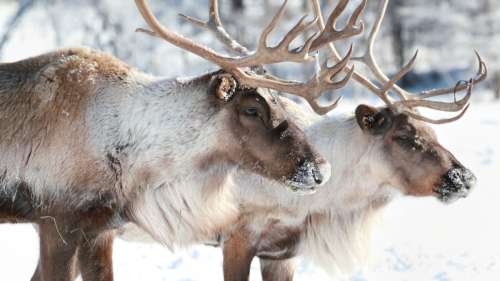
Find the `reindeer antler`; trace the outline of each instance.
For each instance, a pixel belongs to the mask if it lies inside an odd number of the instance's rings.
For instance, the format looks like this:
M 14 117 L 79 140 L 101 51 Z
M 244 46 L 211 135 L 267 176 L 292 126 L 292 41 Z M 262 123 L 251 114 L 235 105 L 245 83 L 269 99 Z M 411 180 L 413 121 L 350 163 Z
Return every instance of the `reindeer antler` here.
M 324 23 L 318 36 L 311 45 L 311 51 L 315 51 L 331 42 L 344 39 L 361 34 L 364 30 L 364 23 L 361 21 L 357 24 L 359 16 L 360 16 L 366 6 L 367 0 L 362 0 L 351 16 L 346 25 L 343 29 L 339 30 L 336 27 L 338 19 L 347 6 L 350 0 L 340 0 L 335 8 L 328 18 L 326 25 Z M 323 21 L 320 7 L 317 0 L 313 0 L 313 8 L 317 5 L 318 9 L 314 9 L 314 11 L 319 20 Z
M 250 51 L 246 47 L 242 45 L 231 37 L 224 27 L 221 20 L 219 15 L 218 2 L 217 0 L 211 0 L 209 8 L 209 19 L 205 22 L 183 14 L 178 14 L 182 17 L 196 26 L 206 29 L 212 32 L 216 37 L 220 41 L 227 47 L 229 51 L 234 52 L 240 55 L 249 55 Z
M 439 124 L 451 122 L 457 120 L 462 117 L 468 108 L 468 104 L 472 91 L 472 86 L 486 79 L 487 73 L 487 69 L 485 64 L 476 50 L 476 55 L 479 62 L 479 68 L 476 76 L 467 81 L 459 81 L 454 87 L 437 89 L 424 91 L 418 94 L 412 93 L 399 87 L 396 83 L 399 80 L 411 70 L 416 60 L 418 50 L 415 54 L 405 66 L 391 79 L 386 76 L 381 69 L 375 59 L 373 51 L 374 43 L 381 26 L 383 20 L 388 6 L 389 0 L 383 0 L 379 13 L 369 34 L 367 47 L 363 56 L 351 59 L 367 66 L 374 77 L 382 86 L 378 87 L 367 78 L 355 71 L 352 75 L 353 79 L 365 87 L 379 97 L 390 108 L 407 113 L 410 117 L 430 123 Z M 436 110 L 451 112 L 460 112 L 455 117 L 434 120 L 417 113 L 413 109 L 418 107 L 424 107 Z M 456 92 L 466 90 L 465 96 L 461 99 L 450 102 L 442 102 L 426 100 L 427 98 L 451 94 L 456 95 Z M 319 29 L 323 31 L 324 27 L 323 18 L 318 1 L 314 0 L 314 8 L 317 14 L 320 14 L 317 23 Z M 335 61 L 340 61 L 341 58 L 332 42 L 328 44 Z M 392 90 L 401 100 L 394 102 L 388 94 Z
M 248 70 L 248 68 L 258 66 L 283 62 L 292 62 L 301 63 L 311 60 L 310 52 L 318 49 L 332 41 L 358 34 L 361 27 L 354 28 L 357 19 L 361 11 L 356 12 L 350 20 L 352 28 L 346 28 L 339 32 L 333 27 L 321 32 L 319 37 L 315 34 L 309 36 L 299 48 L 290 49 L 290 45 L 297 37 L 317 24 L 319 14 L 312 20 L 306 23 L 306 16 L 302 17 L 297 23 L 283 38 L 276 46 L 271 47 L 267 45 L 267 40 L 271 32 L 276 28 L 284 14 L 287 2 L 286 0 L 269 24 L 261 34 L 256 51 L 251 53 L 235 40 L 233 40 L 223 27 L 218 12 L 217 0 L 211 0 L 209 11 L 209 20 L 205 22 L 182 15 L 186 19 L 198 26 L 211 30 L 228 48 L 242 56 L 236 57 L 231 57 L 220 54 L 213 50 L 175 33 L 162 26 L 152 13 L 145 0 L 135 0 L 137 7 L 148 24 L 152 31 L 142 29 L 138 30 L 163 39 L 179 47 L 195 54 L 216 64 L 236 77 L 240 83 L 252 87 L 261 87 L 268 88 L 298 96 L 303 97 L 318 114 L 324 114 L 337 106 L 338 100 L 330 106 L 323 107 L 318 104 L 317 100 L 324 91 L 339 89 L 345 86 L 353 72 L 352 68 L 346 71 L 345 77 L 339 81 L 335 79 L 346 67 L 351 55 L 351 51 L 335 65 L 330 67 L 325 62 L 321 71 L 317 73 L 307 82 L 300 82 L 280 79 L 270 75 L 260 75 Z M 333 24 L 345 8 L 340 7 L 332 13 Z M 311 48 L 314 43 L 314 49 Z

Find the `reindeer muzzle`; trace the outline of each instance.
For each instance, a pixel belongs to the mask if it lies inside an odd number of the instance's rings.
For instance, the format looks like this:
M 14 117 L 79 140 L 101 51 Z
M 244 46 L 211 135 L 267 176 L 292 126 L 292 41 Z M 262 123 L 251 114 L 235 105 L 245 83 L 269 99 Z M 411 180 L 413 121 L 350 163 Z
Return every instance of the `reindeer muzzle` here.
M 301 194 L 311 194 L 315 192 L 317 187 L 322 185 L 329 180 L 331 173 L 331 168 L 330 164 L 326 162 L 318 164 L 307 160 L 304 160 L 299 166 L 292 177 L 286 180 L 286 183 L 292 191 Z
M 461 165 L 457 165 L 448 171 L 442 178 L 442 182 L 440 187 L 435 191 L 438 193 L 438 197 L 442 202 L 449 203 L 455 202 L 458 199 L 467 197 L 475 185 L 477 180 L 471 171 Z

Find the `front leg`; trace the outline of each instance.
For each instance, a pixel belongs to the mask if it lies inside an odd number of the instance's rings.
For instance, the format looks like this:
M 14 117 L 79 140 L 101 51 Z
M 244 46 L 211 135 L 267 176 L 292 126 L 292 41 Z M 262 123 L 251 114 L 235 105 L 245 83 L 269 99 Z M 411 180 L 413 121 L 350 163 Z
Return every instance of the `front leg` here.
M 289 259 L 275 260 L 260 258 L 260 263 L 262 278 L 263 281 L 292 281 L 294 276 L 295 268 L 295 259 L 291 258 Z
M 37 267 L 31 281 L 72 281 L 76 279 L 77 275 L 76 259 L 77 243 L 74 238 L 69 233 L 64 231 L 64 225 L 58 226 L 57 222 L 55 218 L 50 218 L 49 221 L 45 222 L 39 224 L 40 247 L 40 255 Z M 60 231 L 59 227 L 63 228 Z
M 83 281 L 113 281 L 112 246 L 115 235 L 114 231 L 109 231 L 94 237 L 85 237 L 79 246 L 78 251 L 78 256 L 79 266 Z
M 249 278 L 251 262 L 255 255 L 256 249 L 249 237 L 244 231 L 234 231 L 231 235 L 223 244 L 223 263 L 224 281 L 247 281 Z

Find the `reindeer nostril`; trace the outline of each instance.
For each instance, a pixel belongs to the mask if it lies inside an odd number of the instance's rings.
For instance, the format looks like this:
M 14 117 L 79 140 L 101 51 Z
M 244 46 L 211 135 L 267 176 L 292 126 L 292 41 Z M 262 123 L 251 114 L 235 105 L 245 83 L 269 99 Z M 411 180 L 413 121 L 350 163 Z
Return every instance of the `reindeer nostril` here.
M 316 184 L 321 184 L 323 181 L 323 176 L 319 170 L 318 168 L 314 168 L 312 172 L 313 174 L 314 179 Z
M 284 121 L 280 123 L 276 128 L 275 126 L 275 130 L 280 133 L 287 130 L 289 127 L 288 121 L 286 120 L 284 120 Z
M 473 173 L 466 169 L 467 170 L 463 170 L 462 174 L 462 178 L 466 188 L 468 190 L 472 189 L 475 185 L 477 180 Z
M 330 179 L 330 173 L 331 167 L 329 163 L 316 163 L 308 159 L 297 159 L 297 167 L 294 174 L 288 179 L 288 183 L 302 190 L 314 191 L 316 187 L 321 186 Z

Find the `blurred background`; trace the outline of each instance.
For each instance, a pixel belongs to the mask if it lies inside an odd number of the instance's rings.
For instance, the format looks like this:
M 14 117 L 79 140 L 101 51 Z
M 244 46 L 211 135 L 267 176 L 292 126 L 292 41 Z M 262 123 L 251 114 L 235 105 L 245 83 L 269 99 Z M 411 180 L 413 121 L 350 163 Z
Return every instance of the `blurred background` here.
M 345 278 L 352 281 L 385 280 L 426 281 L 469 280 L 488 281 L 499 280 L 500 272 L 500 221 L 497 216 L 500 212 L 498 178 L 500 174 L 500 59 L 500 0 L 463 1 L 459 0 L 391 0 L 387 15 L 375 44 L 375 53 L 379 63 L 387 74 L 393 74 L 410 59 L 416 50 L 420 50 L 414 71 L 399 83 L 415 91 L 430 88 L 454 85 L 457 80 L 471 78 L 477 68 L 473 50 L 477 49 L 487 64 L 489 72 L 488 80 L 475 89 L 471 108 L 464 118 L 457 122 L 436 128 L 440 141 L 477 174 L 479 185 L 471 197 L 450 206 L 444 206 L 431 199 L 401 199 L 391 204 L 386 213 L 384 223 L 375 237 L 373 262 L 363 270 Z M 0 62 L 9 62 L 65 47 L 87 46 L 108 52 L 140 70 L 160 76 L 185 76 L 198 75 L 217 68 L 213 65 L 158 39 L 133 31 L 145 25 L 131 0 L 0 0 Z M 159 246 L 117 241 L 115 253 L 116 280 L 213 280 L 221 280 L 221 256 L 218 250 L 199 246 L 174 254 Z M 222 20 L 230 34 L 250 49 L 255 47 L 259 34 L 283 2 L 279 0 L 220 0 Z M 0 225 L 0 280 L 28 280 L 35 267 L 37 256 L 37 237 L 31 226 L 12 226 Z M 177 15 L 182 13 L 202 19 L 208 17 L 208 0 L 150 0 L 151 5 L 159 19 L 171 29 L 220 51 L 225 51 L 210 33 L 189 24 Z M 308 0 L 290 0 L 284 21 L 270 43 L 292 27 L 303 14 L 311 14 Z M 361 55 L 368 31 L 381 0 L 369 0 L 363 17 L 366 27 L 364 35 L 338 45 L 343 54 L 353 41 L 356 54 Z M 315 63 L 307 66 L 281 64 L 270 67 L 272 73 L 287 78 L 306 79 L 315 69 Z M 343 92 L 345 106 L 338 111 L 352 111 L 355 105 L 363 101 L 374 101 L 367 91 L 351 82 Z M 321 271 L 307 261 L 303 261 L 297 275 L 297 280 L 328 280 Z M 329 13 L 338 0 L 323 0 L 323 14 Z M 252 280 L 260 280 L 257 264 L 252 270 Z M 349 15 L 359 1 L 353 1 L 345 15 Z M 346 22 L 344 17 L 339 26 Z

